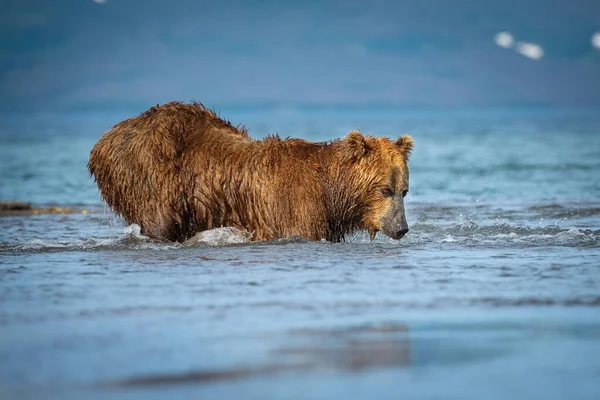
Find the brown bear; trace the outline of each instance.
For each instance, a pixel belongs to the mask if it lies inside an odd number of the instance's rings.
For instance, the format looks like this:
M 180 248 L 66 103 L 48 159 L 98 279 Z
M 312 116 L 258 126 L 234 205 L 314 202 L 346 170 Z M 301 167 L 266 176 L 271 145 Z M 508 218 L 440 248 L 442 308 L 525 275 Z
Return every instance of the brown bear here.
M 372 239 L 379 230 L 393 239 L 399 239 L 408 231 L 403 200 L 409 189 L 409 172 L 407 163 L 413 144 L 411 136 L 403 136 L 395 141 L 363 135 L 353 130 L 343 139 L 318 143 L 297 139 L 281 139 L 277 134 L 258 141 L 250 138 L 245 128 L 232 125 L 199 103 L 188 104 L 172 102 L 151 108 L 146 112 L 117 124 L 96 143 L 91 152 L 88 168 L 98 185 L 103 198 L 114 211 L 123 216 L 126 222 L 139 224 L 143 234 L 155 238 L 181 242 L 201 231 L 219 227 L 232 226 L 252 233 L 252 240 L 265 240 L 294 236 L 339 242 L 354 231 L 367 229 Z

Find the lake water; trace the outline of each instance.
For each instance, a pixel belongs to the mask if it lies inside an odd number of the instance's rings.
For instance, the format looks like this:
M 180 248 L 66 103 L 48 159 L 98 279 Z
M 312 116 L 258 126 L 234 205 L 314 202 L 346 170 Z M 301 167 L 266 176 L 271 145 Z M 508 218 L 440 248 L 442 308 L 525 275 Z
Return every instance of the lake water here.
M 600 399 L 600 114 L 592 112 L 510 111 L 480 112 L 351 113 L 226 115 L 235 123 L 245 122 L 255 138 L 271 132 L 321 141 L 343 136 L 350 128 L 390 136 L 411 133 L 416 143 L 411 164 L 411 190 L 406 203 L 410 232 L 400 241 L 358 233 L 342 244 L 293 239 L 261 243 L 234 244 L 240 237 L 209 235 L 206 243 L 187 245 L 154 242 L 140 235 L 135 226 L 127 227 L 104 207 L 85 169 L 90 148 L 121 116 L 75 115 L 2 118 L 0 125 L 0 200 L 25 200 L 39 206 L 73 207 L 79 213 L 0 217 L 0 398 L 165 397 L 232 399 L 296 398 Z

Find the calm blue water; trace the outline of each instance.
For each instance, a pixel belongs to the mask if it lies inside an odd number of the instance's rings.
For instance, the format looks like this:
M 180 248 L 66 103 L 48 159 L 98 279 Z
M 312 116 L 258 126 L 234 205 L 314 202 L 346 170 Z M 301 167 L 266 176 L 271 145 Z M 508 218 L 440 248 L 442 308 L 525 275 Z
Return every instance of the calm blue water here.
M 339 114 L 224 115 L 236 123 L 245 122 L 255 138 L 273 132 L 315 140 L 335 139 L 356 128 L 379 135 L 412 134 L 417 144 L 411 163 L 411 190 L 406 202 L 410 232 L 399 242 L 380 236 L 372 243 L 361 232 L 343 244 L 295 240 L 229 245 L 236 237 L 210 238 L 203 244 L 167 244 L 150 241 L 106 210 L 85 168 L 90 148 L 121 117 L 80 115 L 0 119 L 0 200 L 21 200 L 91 211 L 87 214 L 16 216 L 0 217 L 0 398 L 162 397 L 221 398 L 293 398 L 596 399 L 600 397 L 600 113 L 589 112 L 488 112 L 483 113 Z

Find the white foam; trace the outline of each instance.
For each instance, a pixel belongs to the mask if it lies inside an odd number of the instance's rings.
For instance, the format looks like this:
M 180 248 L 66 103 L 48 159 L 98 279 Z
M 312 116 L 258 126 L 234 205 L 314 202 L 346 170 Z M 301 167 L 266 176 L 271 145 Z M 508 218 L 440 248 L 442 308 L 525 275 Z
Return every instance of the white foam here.
M 503 233 L 501 233 L 491 236 L 490 237 L 490 238 L 501 239 L 514 239 L 518 238 L 518 234 L 514 232 L 511 232 L 507 234 Z
M 348 236 L 345 242 L 352 243 L 387 243 L 398 246 L 408 246 L 432 243 L 442 243 L 458 245 L 493 246 L 544 246 L 548 245 L 585 246 L 600 244 L 600 231 L 584 230 L 572 227 L 566 228 L 529 228 L 505 225 L 495 226 L 480 226 L 474 223 L 462 223 L 450 225 L 418 224 L 400 241 L 394 240 L 380 233 L 375 238 L 372 242 L 367 231 L 360 231 Z M 183 244 L 154 240 L 141 234 L 139 225 L 133 224 L 124 228 L 120 236 L 76 238 L 70 240 L 32 239 L 24 243 L 7 247 L 10 249 L 28 251 L 63 251 L 119 249 L 124 250 L 173 250 L 186 246 L 218 246 L 249 243 L 253 234 L 231 227 L 225 227 L 199 232 Z M 304 241 L 305 239 L 295 238 L 279 239 L 271 242 L 279 244 Z
M 61 249 L 70 250 L 84 250 L 110 248 L 122 248 L 136 250 L 174 249 L 182 246 L 178 243 L 164 243 L 153 240 L 146 236 L 142 235 L 140 226 L 136 224 L 132 224 L 123 229 L 123 235 L 118 237 L 88 237 L 84 239 L 74 239 L 69 241 L 63 240 L 51 241 L 53 240 L 33 239 L 28 241 L 15 247 L 15 249 L 28 251 Z
M 141 228 L 139 225 L 135 224 L 131 224 L 123 229 L 123 232 L 125 236 L 130 237 L 135 237 L 141 239 L 148 239 L 148 237 L 143 235 L 141 235 Z
M 592 235 L 588 235 L 574 228 L 572 228 L 567 231 L 560 232 L 555 235 L 555 237 L 558 241 L 562 243 L 585 242 L 594 242 L 596 238 Z
M 184 245 L 195 245 L 200 244 L 214 246 L 245 243 L 250 241 L 252 234 L 246 231 L 242 231 L 233 227 L 222 227 L 200 232 L 185 242 Z
M 440 241 L 443 243 L 453 243 L 457 241 L 453 236 L 449 235 L 448 235 L 443 239 Z
M 26 242 L 19 246 L 19 249 L 24 250 L 29 250 L 50 249 L 55 249 L 68 247 L 65 244 L 48 242 L 41 239 L 33 239 Z

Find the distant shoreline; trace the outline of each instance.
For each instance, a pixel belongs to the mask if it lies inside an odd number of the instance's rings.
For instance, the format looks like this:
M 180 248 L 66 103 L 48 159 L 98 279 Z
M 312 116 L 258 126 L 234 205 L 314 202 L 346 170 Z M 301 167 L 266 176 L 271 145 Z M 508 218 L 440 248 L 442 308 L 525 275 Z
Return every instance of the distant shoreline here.
M 18 201 L 0 201 L 0 217 L 11 216 L 25 216 L 30 215 L 53 214 L 85 214 L 98 212 L 91 207 L 90 209 L 82 207 L 61 207 L 55 206 L 41 207 L 37 207 L 28 202 Z

